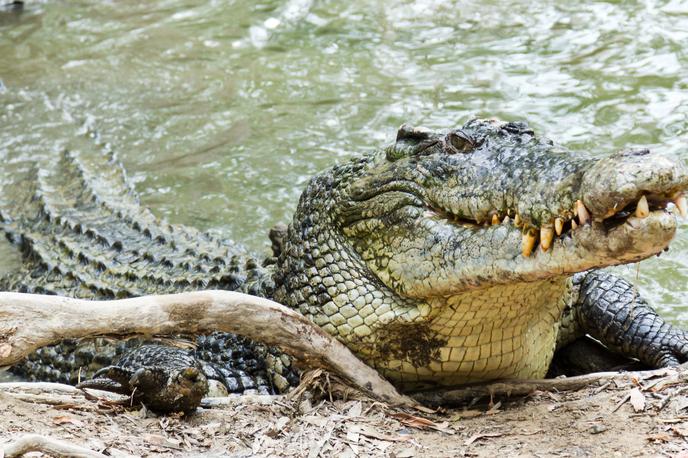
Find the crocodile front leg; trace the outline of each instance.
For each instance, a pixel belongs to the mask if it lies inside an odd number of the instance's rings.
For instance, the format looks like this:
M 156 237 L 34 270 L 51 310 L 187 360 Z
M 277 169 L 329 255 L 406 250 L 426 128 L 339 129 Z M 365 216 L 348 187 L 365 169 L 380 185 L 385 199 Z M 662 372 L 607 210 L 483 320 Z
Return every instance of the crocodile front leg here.
M 642 363 L 651 367 L 660 367 L 675 366 L 688 360 L 688 335 L 682 330 L 664 321 L 628 281 L 606 271 L 590 271 L 573 276 L 573 287 L 578 293 L 569 311 L 569 319 L 562 322 L 563 326 L 570 325 L 561 336 L 560 342 L 571 339 L 577 335 L 588 334 L 601 342 L 611 350 L 638 359 Z
M 76 385 L 80 389 L 86 388 L 97 389 L 110 392 L 127 395 L 131 394 L 132 388 L 129 381 L 133 374 L 131 370 L 115 366 L 107 366 L 96 372 L 91 380 L 85 380 Z

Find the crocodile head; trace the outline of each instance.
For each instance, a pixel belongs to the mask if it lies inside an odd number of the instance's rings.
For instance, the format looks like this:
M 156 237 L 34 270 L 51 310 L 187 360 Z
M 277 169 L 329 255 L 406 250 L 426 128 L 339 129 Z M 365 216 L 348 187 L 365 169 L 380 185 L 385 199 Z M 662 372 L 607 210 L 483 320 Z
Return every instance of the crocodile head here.
M 362 174 L 336 194 L 338 203 L 333 207 L 337 224 L 349 243 L 383 282 L 405 295 L 417 297 L 454 294 L 469 289 L 519 281 L 533 281 L 594 268 L 637 261 L 658 253 L 667 247 L 676 230 L 676 219 L 666 208 L 672 201 L 685 215 L 686 201 L 682 194 L 688 185 L 688 173 L 680 162 L 647 150 L 619 152 L 603 159 L 580 156 L 537 136 L 524 124 L 473 119 L 461 128 L 444 134 L 401 126 L 396 142 Z
M 688 174 L 681 162 L 646 150 L 620 152 L 604 158 L 574 153 L 536 135 L 524 123 L 502 123 L 490 120 L 472 120 L 459 129 L 439 133 L 402 126 L 393 145 L 375 154 L 338 166 L 312 179 L 303 194 L 278 265 L 276 299 L 294 307 L 345 342 L 372 365 L 404 386 L 427 381 L 449 384 L 506 377 L 542 377 L 546 371 L 555 346 L 559 321 L 567 302 L 569 273 L 637 261 L 665 250 L 678 227 L 672 209 L 685 215 Z

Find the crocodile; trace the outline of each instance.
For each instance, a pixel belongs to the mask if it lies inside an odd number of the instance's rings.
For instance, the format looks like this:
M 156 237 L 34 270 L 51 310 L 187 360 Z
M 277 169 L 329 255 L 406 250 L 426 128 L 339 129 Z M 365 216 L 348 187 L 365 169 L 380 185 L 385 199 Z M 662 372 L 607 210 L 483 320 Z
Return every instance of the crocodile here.
M 76 388 L 88 388 L 104 390 L 131 396 L 132 400 L 141 403 L 156 413 L 173 413 L 180 412 L 188 415 L 194 412 L 210 388 L 202 362 L 191 354 L 189 350 L 154 344 L 149 344 L 134 348 L 123 354 L 114 365 L 105 367 L 96 372 L 92 379 L 79 383 Z
M 666 250 L 677 229 L 675 211 L 685 216 L 688 172 L 679 160 L 644 149 L 621 151 L 604 157 L 569 150 L 536 133 L 525 123 L 473 118 L 460 127 L 440 132 L 403 125 L 391 145 L 323 171 L 308 182 L 289 226 L 273 234 L 273 255 L 262 261 L 233 244 L 183 226 L 166 224 L 141 207 L 113 152 L 103 155 L 104 164 L 85 160 L 75 151 L 65 151 L 52 167 L 34 173 L 32 191 L 16 197 L 10 209 L 2 209 L 3 229 L 25 254 L 23 267 L 2 280 L 3 289 L 96 298 L 110 298 L 208 288 L 235 290 L 270 298 L 297 310 L 350 347 L 359 357 L 405 391 L 506 378 L 540 378 L 546 375 L 556 349 L 589 335 L 610 349 L 652 367 L 675 365 L 688 359 L 687 334 L 661 319 L 630 283 L 601 268 L 640 261 Z M 73 377 L 79 366 L 91 370 L 110 362 L 75 359 L 81 341 L 30 358 L 25 375 L 56 367 Z M 270 353 L 282 370 L 289 360 Z

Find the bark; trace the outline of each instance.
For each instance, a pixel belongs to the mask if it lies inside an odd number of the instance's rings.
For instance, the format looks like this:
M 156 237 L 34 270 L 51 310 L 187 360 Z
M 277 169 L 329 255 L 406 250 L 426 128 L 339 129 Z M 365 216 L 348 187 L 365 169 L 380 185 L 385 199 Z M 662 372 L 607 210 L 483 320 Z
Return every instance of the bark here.
M 197 334 L 221 331 L 242 335 L 271 346 L 276 346 L 295 357 L 301 365 L 314 368 L 322 368 L 342 376 L 359 389 L 380 400 L 395 405 L 418 407 L 417 402 L 401 394 L 375 371 L 354 356 L 348 348 L 295 311 L 267 299 L 234 292 L 212 290 L 208 291 L 142 297 L 107 301 L 90 301 L 64 297 L 5 292 L 0 294 L 0 367 L 16 363 L 36 349 L 69 338 L 104 336 Z
M 0 447 L 0 452 L 4 452 L 4 458 L 10 458 L 19 457 L 31 452 L 42 452 L 49 456 L 55 457 L 94 458 L 105 458 L 107 456 L 89 449 L 66 442 L 35 434 L 28 434 L 9 444 L 4 446 L 4 450 Z
M 620 384 L 638 384 L 651 378 L 662 377 L 656 384 L 645 384 L 644 389 L 660 390 L 665 385 L 676 383 L 684 383 L 688 377 L 688 363 L 674 368 L 663 368 L 654 370 L 627 372 L 600 372 L 576 376 L 551 379 L 521 380 L 507 380 L 484 384 L 479 384 L 453 388 L 441 388 L 433 391 L 413 393 L 412 397 L 421 403 L 432 406 L 447 406 L 465 404 L 477 399 L 486 398 L 520 396 L 528 395 L 538 391 L 550 391 L 557 392 L 577 390 L 588 387 L 613 382 Z

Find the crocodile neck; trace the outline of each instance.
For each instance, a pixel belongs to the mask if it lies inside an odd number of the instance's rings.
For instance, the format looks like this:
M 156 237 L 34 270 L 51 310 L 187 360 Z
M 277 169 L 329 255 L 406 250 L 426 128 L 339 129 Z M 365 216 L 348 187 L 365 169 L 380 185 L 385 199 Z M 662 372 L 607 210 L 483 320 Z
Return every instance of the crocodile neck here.
M 375 276 L 361 254 L 338 230 L 334 215 L 338 212 L 336 200 L 322 190 L 336 188 L 339 183 L 352 181 L 373 164 L 374 158 L 369 157 L 335 167 L 312 179 L 303 194 L 288 233 L 284 250 L 277 263 L 275 300 L 294 308 L 343 342 L 365 361 L 404 389 L 423 389 L 438 385 L 452 385 L 506 377 L 535 378 L 544 377 L 555 348 L 562 312 L 571 301 L 569 277 L 564 276 L 528 283 L 520 282 L 475 289 L 451 296 L 420 300 L 400 294 Z

